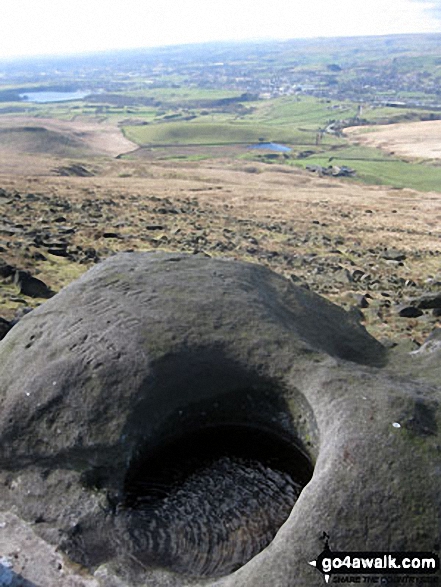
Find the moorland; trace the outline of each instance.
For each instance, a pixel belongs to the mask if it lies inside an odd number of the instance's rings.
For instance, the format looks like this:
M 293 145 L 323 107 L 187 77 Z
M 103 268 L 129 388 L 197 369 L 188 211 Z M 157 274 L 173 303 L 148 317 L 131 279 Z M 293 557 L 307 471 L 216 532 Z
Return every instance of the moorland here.
M 228 257 L 263 264 L 343 306 L 373 334 L 391 346 L 399 342 L 416 349 L 438 324 L 441 305 L 441 234 L 441 35 L 407 35 L 403 36 L 209 44 L 0 62 L 0 316 L 8 323 L 45 300 L 25 293 L 15 275 L 26 270 L 55 292 L 86 271 L 88 267 L 118 251 L 159 249 Z

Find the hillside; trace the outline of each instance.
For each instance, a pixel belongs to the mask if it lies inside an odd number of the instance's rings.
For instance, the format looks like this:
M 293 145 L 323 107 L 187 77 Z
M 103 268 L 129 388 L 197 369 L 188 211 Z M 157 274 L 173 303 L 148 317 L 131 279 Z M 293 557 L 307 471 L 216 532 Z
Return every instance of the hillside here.
M 155 162 L 136 159 L 130 161 L 101 159 L 93 164 L 83 159 L 75 164 L 94 176 L 88 177 L 63 177 L 59 167 L 52 170 L 51 175 L 29 177 L 5 175 L 0 176 L 4 192 L 1 199 L 0 256 L 4 262 L 16 268 L 28 270 L 57 291 L 97 261 L 121 250 L 158 250 L 199 252 L 213 256 L 224 256 L 264 264 L 342 305 L 353 312 L 354 319 L 362 320 L 373 334 L 393 340 L 409 338 L 419 344 L 438 323 L 438 318 L 428 309 L 417 318 L 403 318 L 398 313 L 407 300 L 436 290 L 439 282 L 441 194 L 362 186 L 331 178 L 321 178 L 304 171 L 275 164 L 249 163 L 225 159 L 199 162 Z M 0 315 L 10 320 L 17 311 L 42 301 L 21 295 L 13 284 L 3 279 Z M 66 159 L 64 169 L 72 169 L 73 161 Z
M 1 279 L 0 316 L 8 320 L 43 301 L 22 295 L 13 281 L 14 270 L 27 270 L 57 291 L 96 262 L 120 250 L 179 250 L 236 258 L 264 264 L 344 306 L 377 337 L 418 345 L 439 323 L 441 180 L 439 141 L 441 49 L 438 35 L 388 37 L 209 45 L 116 53 L 76 59 L 64 58 L 0 65 L 0 257 Z M 48 92 L 55 96 L 84 90 L 81 99 L 32 103 L 32 92 Z M 249 146 L 280 142 L 287 147 L 283 153 Z M 421 295 L 431 295 L 431 301 L 421 301 Z

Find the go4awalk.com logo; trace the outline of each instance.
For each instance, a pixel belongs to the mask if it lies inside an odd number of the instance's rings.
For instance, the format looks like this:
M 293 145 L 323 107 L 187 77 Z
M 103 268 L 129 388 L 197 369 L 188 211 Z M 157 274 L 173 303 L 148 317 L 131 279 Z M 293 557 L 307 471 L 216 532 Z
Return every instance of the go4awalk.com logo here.
M 333 552 L 329 546 L 329 536 L 324 532 L 325 544 L 323 552 L 313 561 L 308 562 L 323 574 L 326 582 L 339 583 L 396 585 L 400 584 L 413 585 L 429 584 L 438 585 L 440 565 L 439 556 L 429 552 Z

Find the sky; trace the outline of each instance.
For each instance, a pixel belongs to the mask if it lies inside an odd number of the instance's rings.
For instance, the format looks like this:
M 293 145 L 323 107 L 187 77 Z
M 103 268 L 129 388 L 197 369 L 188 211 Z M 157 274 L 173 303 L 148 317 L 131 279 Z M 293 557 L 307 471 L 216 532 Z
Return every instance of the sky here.
M 441 32 L 441 0 L 48 0 L 0 0 L 0 58 L 21 56 L 81 53 L 122 48 L 135 48 L 225 40 L 274 39 L 376 35 L 410 33 Z

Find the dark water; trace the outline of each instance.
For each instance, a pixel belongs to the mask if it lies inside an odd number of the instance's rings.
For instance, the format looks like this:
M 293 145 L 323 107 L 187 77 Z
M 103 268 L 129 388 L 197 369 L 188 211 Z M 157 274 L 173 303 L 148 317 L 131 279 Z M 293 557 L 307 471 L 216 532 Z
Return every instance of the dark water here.
M 292 149 L 284 145 L 276 143 L 268 142 L 270 143 L 259 143 L 254 145 L 250 145 L 248 148 L 252 149 L 256 149 L 267 150 L 278 152 L 291 152 Z
M 288 473 L 264 465 L 260 462 L 230 457 L 223 457 L 204 467 L 170 490 L 162 499 L 138 504 L 136 508 L 126 511 L 126 522 L 118 532 L 118 540 L 125 540 L 124 550 L 130 553 L 147 566 L 160 566 L 185 575 L 214 577 L 228 574 L 238 569 L 269 544 L 282 524 L 286 521 L 302 489 Z
M 246 563 L 271 542 L 278 530 L 288 517 L 301 491 L 312 476 L 312 466 L 308 459 L 288 442 L 265 432 L 232 426 L 197 431 L 180 438 L 133 464 L 126 480 L 126 499 L 118 521 L 118 539 L 125 552 L 129 552 L 147 566 L 161 566 L 185 575 L 200 576 L 221 576 L 232 572 Z
M 43 103 L 60 102 L 78 100 L 82 99 L 87 96 L 91 93 L 88 91 L 64 92 L 50 91 L 46 92 L 29 92 L 22 94 L 20 94 L 20 98 L 25 101 L 35 103 Z

